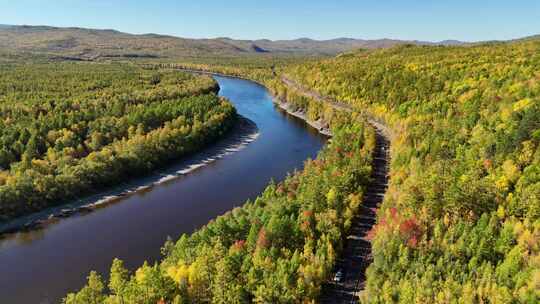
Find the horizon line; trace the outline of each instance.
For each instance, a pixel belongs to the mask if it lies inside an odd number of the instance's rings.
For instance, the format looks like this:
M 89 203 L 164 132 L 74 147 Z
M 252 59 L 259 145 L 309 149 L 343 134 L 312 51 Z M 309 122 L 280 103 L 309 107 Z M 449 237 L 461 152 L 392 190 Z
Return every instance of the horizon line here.
M 502 39 L 480 40 L 475 41 L 454 39 L 453 38 L 447 39 L 435 40 L 408 39 L 387 37 L 366 39 L 366 38 L 349 37 L 345 36 L 326 39 L 319 39 L 306 36 L 298 36 L 297 38 L 281 39 L 257 38 L 256 39 L 250 38 L 236 38 L 229 36 L 197 37 L 180 36 L 175 34 L 163 34 L 155 32 L 132 32 L 110 28 L 91 27 L 79 26 L 63 26 L 43 24 L 4 24 L 0 23 L 0 25 L 15 27 L 47 27 L 57 29 L 78 29 L 87 30 L 110 31 L 114 31 L 120 33 L 137 36 L 152 35 L 166 36 L 174 38 L 199 40 L 212 39 L 223 39 L 240 40 L 255 41 L 266 40 L 275 42 L 276 41 L 290 41 L 306 39 L 314 41 L 328 41 L 344 39 L 349 39 L 361 41 L 367 41 L 390 40 L 408 42 L 416 42 L 439 43 L 449 41 L 453 41 L 463 43 L 501 42 L 523 39 L 529 37 L 534 36 L 537 34 L 516 37 L 509 39 Z

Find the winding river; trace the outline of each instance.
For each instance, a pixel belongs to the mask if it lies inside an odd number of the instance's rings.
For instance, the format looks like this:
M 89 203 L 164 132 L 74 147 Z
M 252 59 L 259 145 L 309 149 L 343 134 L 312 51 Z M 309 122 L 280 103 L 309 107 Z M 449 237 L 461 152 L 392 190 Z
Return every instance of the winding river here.
M 246 80 L 215 76 L 221 88 L 220 94 L 232 101 L 240 114 L 255 123 L 258 129 L 254 131 L 258 139 L 233 153 L 221 153 L 222 157 L 190 173 L 148 189 L 120 198 L 115 203 L 87 214 L 68 217 L 39 230 L 17 233 L 0 240 L 0 303 L 57 303 L 65 294 L 82 286 L 89 271 L 94 269 L 106 276 L 113 257 L 121 258 L 131 270 L 146 261 L 153 262 L 160 258 L 160 248 L 168 236 L 176 239 L 183 233 L 189 233 L 204 225 L 213 218 L 257 196 L 272 179 L 279 181 L 295 169 L 300 169 L 307 158 L 313 158 L 327 140 L 315 130 L 302 121 L 283 112 L 273 104 L 272 98 L 264 87 Z M 188 162 L 196 162 L 214 154 L 222 148 L 219 143 L 179 164 L 171 165 L 180 167 Z

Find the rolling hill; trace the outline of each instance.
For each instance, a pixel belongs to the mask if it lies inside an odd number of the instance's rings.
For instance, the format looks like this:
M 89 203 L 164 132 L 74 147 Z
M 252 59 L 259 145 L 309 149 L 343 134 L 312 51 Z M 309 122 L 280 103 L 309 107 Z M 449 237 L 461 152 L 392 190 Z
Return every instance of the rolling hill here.
M 189 39 L 157 34 L 147 34 L 135 35 L 108 29 L 64 28 L 47 26 L 5 25 L 0 25 L 0 52 L 38 54 L 67 59 L 82 60 L 91 60 L 107 58 L 172 58 L 196 56 L 235 56 L 257 54 L 290 55 L 331 55 L 359 48 L 384 48 L 404 43 L 425 44 L 449 44 L 445 42 L 436 43 L 417 41 L 407 41 L 387 39 L 369 40 L 342 38 L 327 40 L 315 40 L 307 38 L 303 38 L 292 40 L 237 40 L 229 38 L 201 39 Z M 451 40 L 451 44 L 462 43 Z

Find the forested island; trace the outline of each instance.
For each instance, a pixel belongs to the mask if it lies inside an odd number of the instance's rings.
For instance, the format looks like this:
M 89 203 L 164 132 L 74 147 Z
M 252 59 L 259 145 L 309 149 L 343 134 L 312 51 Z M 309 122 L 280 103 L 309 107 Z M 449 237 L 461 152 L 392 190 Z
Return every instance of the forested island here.
M 236 121 L 236 111 L 231 104 L 217 96 L 218 85 L 211 77 L 197 76 L 176 71 L 149 71 L 127 64 L 42 63 L 28 64 L 11 63 L 2 65 L 0 77 L 0 214 L 0 220 L 4 221 L 79 197 L 105 187 L 115 185 L 134 176 L 140 176 L 184 155 L 194 152 L 227 132 Z

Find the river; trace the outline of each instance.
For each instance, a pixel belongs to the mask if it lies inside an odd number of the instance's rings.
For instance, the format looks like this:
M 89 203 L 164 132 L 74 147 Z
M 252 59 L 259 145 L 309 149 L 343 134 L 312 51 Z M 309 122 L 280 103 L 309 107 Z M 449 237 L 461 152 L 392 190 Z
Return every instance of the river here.
M 221 88 L 220 95 L 229 99 L 237 109 L 238 113 L 256 124 L 258 129 L 258 138 L 243 148 L 184 176 L 153 187 L 149 190 L 124 197 L 106 207 L 87 214 L 68 217 L 39 230 L 17 233 L 0 240 L 0 303 L 58 303 L 65 294 L 82 287 L 90 270 L 96 270 L 105 276 L 113 259 L 117 257 L 123 260 L 128 268 L 134 269 L 145 261 L 153 262 L 160 258 L 160 249 L 168 236 L 177 239 L 182 233 L 189 233 L 202 226 L 215 217 L 257 196 L 271 180 L 279 181 L 295 169 L 301 169 L 305 159 L 314 158 L 327 139 L 302 121 L 283 112 L 273 104 L 272 98 L 264 87 L 246 80 L 215 76 Z M 213 147 L 190 158 L 197 160 L 203 153 L 211 154 Z

